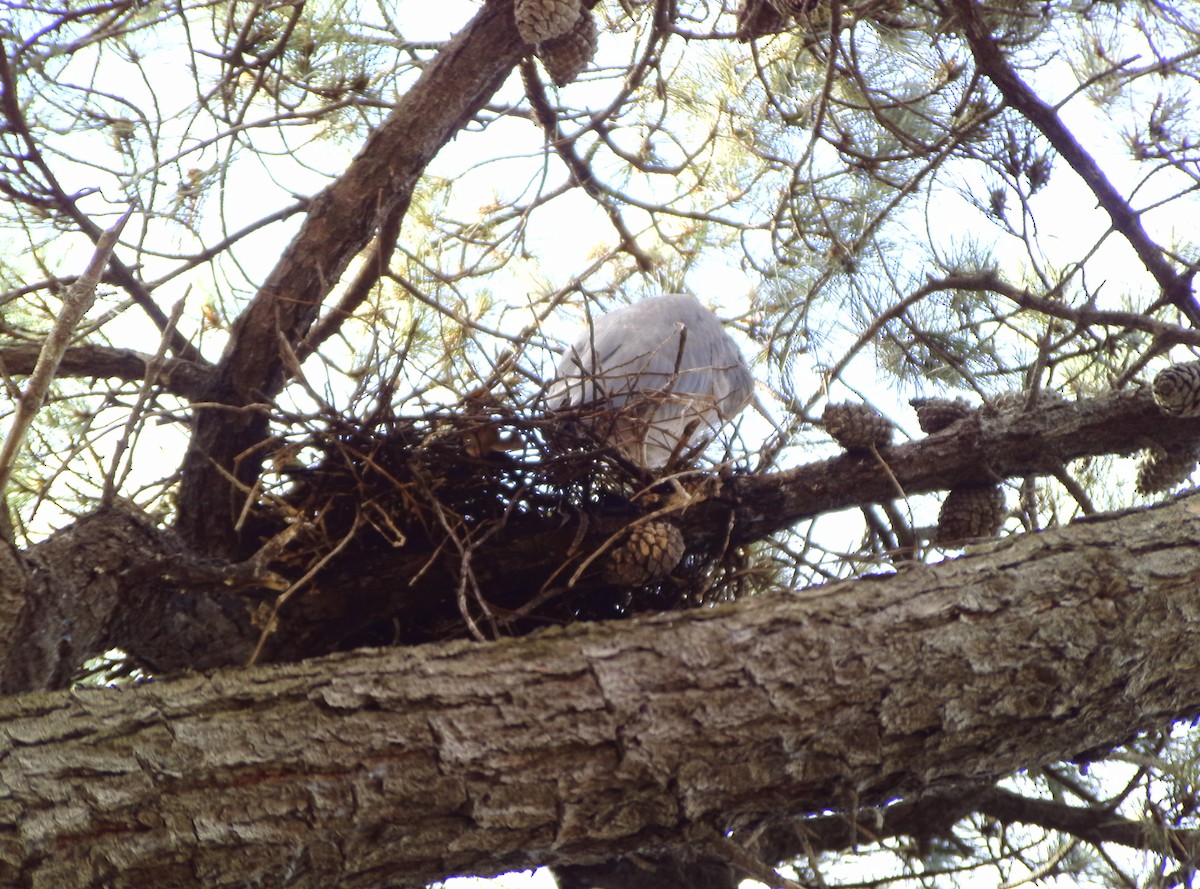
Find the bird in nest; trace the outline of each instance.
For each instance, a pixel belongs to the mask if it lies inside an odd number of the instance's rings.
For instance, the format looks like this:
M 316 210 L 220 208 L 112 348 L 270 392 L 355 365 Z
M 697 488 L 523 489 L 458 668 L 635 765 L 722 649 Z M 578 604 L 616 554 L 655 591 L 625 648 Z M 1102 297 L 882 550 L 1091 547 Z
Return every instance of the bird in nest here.
M 753 378 L 740 349 L 715 315 L 690 294 L 670 294 L 648 298 L 596 318 L 563 357 L 547 393 L 548 408 L 567 425 L 579 427 L 645 470 L 657 471 L 680 463 L 682 458 L 695 455 L 754 398 Z

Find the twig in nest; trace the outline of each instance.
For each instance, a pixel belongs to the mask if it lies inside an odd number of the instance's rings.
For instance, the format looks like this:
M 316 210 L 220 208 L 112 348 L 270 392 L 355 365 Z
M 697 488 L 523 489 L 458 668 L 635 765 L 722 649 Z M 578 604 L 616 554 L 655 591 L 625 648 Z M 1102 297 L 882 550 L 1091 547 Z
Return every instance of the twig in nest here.
M 278 628 L 278 615 L 283 605 L 290 599 L 292 595 L 309 581 L 346 547 L 355 536 L 360 526 L 359 518 L 356 514 L 355 520 L 350 529 L 337 545 L 316 562 L 303 576 L 292 584 L 278 596 L 266 621 L 255 649 L 247 662 L 247 666 L 253 666 L 260 656 L 266 641 Z
M 457 549 L 460 556 L 459 581 L 456 593 L 456 598 L 459 610 L 472 636 L 477 641 L 488 641 L 470 612 L 466 594 L 468 585 L 472 587 L 475 597 L 483 612 L 490 622 L 494 638 L 499 635 L 490 606 L 483 597 L 475 580 L 470 562 L 474 547 L 471 543 L 464 543 L 455 532 L 446 516 L 442 506 L 435 498 L 431 498 L 433 509 L 449 539 Z

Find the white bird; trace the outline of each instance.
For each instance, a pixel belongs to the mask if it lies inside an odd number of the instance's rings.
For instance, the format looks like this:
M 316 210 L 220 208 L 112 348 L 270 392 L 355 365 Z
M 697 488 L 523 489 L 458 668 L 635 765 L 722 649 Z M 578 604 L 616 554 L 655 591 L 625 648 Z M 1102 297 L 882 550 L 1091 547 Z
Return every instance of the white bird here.
M 642 468 L 662 470 L 673 458 L 706 444 L 752 400 L 754 379 L 739 349 L 715 315 L 690 294 L 672 294 L 648 298 L 598 318 L 562 358 L 547 396 L 550 409 L 569 412 L 585 429 Z

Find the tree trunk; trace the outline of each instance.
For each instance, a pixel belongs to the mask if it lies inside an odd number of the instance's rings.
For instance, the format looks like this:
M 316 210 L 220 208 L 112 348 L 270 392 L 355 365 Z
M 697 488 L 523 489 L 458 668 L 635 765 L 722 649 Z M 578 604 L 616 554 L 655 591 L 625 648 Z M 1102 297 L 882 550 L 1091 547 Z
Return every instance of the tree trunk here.
M 976 784 L 1018 769 L 1110 749 L 1136 732 L 1200 713 L 1200 514 L 1200 498 L 999 542 L 959 560 L 785 595 L 760 596 L 726 607 L 606 624 L 577 625 L 520 639 L 359 652 L 296 664 L 217 672 L 128 688 L 28 694 L 0 700 L 0 883 L 19 886 L 223 886 L 370 887 L 420 884 L 452 874 L 485 874 L 529 866 L 596 863 L 642 851 L 703 849 L 706 836 L 827 809 L 845 809 Z

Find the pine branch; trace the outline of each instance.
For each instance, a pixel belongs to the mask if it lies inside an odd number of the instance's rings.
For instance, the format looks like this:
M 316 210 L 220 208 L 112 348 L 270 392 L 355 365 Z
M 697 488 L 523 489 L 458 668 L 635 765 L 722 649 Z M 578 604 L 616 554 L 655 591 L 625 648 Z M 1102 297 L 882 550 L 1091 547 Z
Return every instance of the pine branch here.
M 977 0 L 948 0 L 955 17 L 955 23 L 962 28 L 978 67 L 995 85 L 1009 105 L 1029 120 L 1082 179 L 1111 219 L 1115 229 L 1125 237 L 1161 289 L 1163 301 L 1177 307 L 1193 326 L 1200 327 L 1200 308 L 1195 299 L 1192 284 L 1196 268 L 1178 272 L 1166 258 L 1165 251 L 1152 240 L 1142 224 L 1140 215 L 1111 183 L 1094 159 L 1077 140 L 1061 119 L 1055 107 L 1042 100 L 1021 78 L 1008 61 L 984 20 Z

